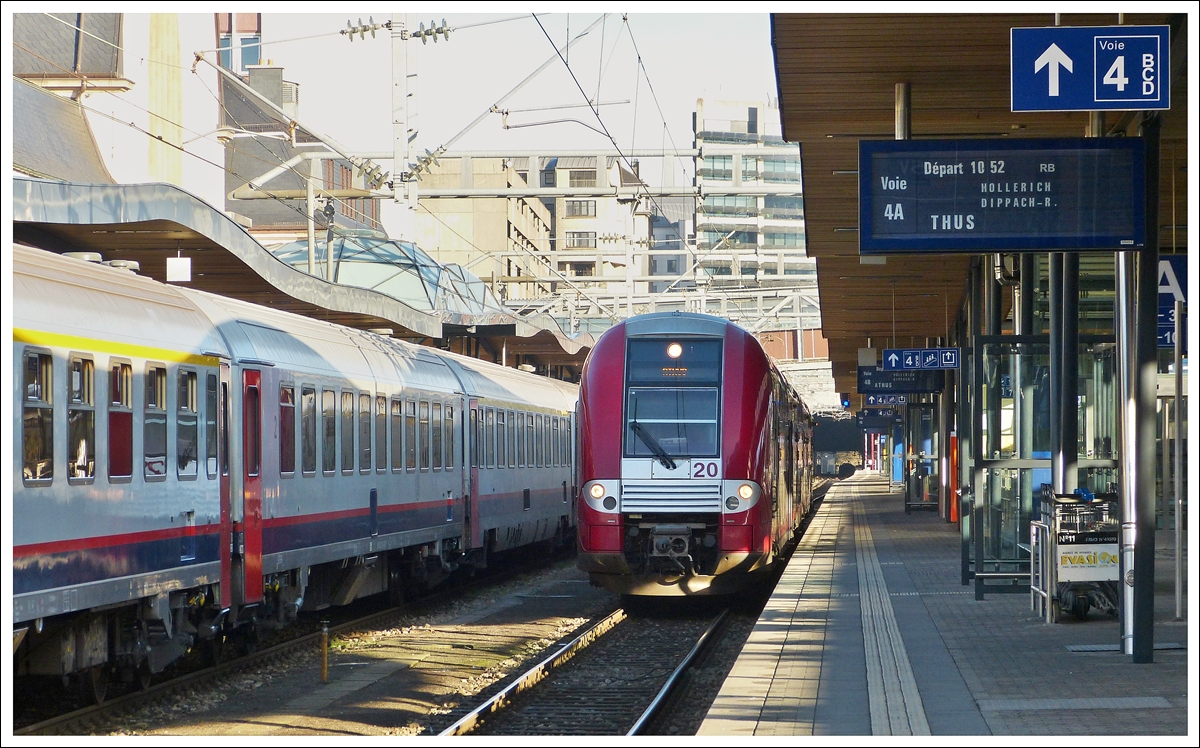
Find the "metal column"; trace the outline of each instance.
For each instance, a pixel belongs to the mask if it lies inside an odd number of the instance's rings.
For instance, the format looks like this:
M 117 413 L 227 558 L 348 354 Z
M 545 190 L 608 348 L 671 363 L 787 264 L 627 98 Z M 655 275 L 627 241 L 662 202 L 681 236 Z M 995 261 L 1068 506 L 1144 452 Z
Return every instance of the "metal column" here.
M 984 414 L 982 392 L 984 377 L 983 351 L 981 342 L 984 299 L 984 262 L 980 261 L 974 264 L 971 276 L 971 339 L 973 350 L 973 375 L 970 390 L 970 398 L 972 414 L 972 476 L 973 510 L 971 514 L 970 529 L 974 547 L 974 596 L 976 600 L 984 600 L 984 590 L 985 526 L 984 517 L 985 507 L 983 458 L 984 448 L 982 439 Z
M 1061 333 L 1061 374 L 1059 378 L 1059 431 L 1060 441 L 1053 447 L 1060 455 L 1062 493 L 1073 493 L 1078 486 L 1078 352 L 1079 253 L 1075 252 L 1063 253 Z
M 1154 114 L 1139 128 L 1146 146 L 1146 247 L 1138 253 L 1137 322 L 1136 436 L 1137 440 L 1136 477 L 1136 543 L 1134 552 L 1133 663 L 1153 663 L 1154 551 L 1155 547 L 1156 441 L 1158 258 L 1158 235 L 1160 119 Z

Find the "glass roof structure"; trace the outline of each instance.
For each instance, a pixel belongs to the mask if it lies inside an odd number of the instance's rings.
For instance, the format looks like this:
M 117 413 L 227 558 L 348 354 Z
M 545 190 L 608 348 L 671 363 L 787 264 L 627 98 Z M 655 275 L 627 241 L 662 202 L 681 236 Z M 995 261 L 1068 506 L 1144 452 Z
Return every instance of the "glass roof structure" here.
M 481 279 L 457 264 L 441 265 L 413 243 L 388 239 L 376 232 L 343 232 L 332 240 L 334 283 L 365 288 L 389 295 L 416 309 L 435 314 L 447 323 L 467 325 L 512 323 L 512 315 Z M 274 256 L 297 270 L 308 272 L 308 244 L 301 240 L 267 248 Z M 318 240 L 314 249 L 318 274 L 322 274 L 328 260 L 326 241 Z

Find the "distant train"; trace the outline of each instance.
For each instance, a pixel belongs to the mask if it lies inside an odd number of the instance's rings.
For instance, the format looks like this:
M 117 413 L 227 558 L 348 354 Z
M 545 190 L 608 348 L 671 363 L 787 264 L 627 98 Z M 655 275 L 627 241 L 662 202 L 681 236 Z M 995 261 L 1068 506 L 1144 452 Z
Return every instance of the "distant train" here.
M 13 249 L 13 610 L 15 675 L 48 674 L 76 680 L 89 697 L 102 701 L 111 674 L 147 684 L 150 677 L 197 645 L 216 653 L 227 636 L 252 644 L 264 629 L 286 625 L 298 613 L 385 592 L 400 600 L 405 590 L 435 585 L 460 565 L 486 566 L 489 554 L 533 543 L 573 543 L 574 385 L 417 345 L 142 278 L 129 272 L 16 245 Z
M 714 595 L 738 592 L 767 574 L 791 541 L 812 503 L 812 418 L 797 392 L 789 385 L 750 332 L 720 318 L 692 313 L 657 313 L 630 318 L 603 333 L 583 366 L 579 403 L 578 565 L 594 583 L 616 593 L 635 595 Z

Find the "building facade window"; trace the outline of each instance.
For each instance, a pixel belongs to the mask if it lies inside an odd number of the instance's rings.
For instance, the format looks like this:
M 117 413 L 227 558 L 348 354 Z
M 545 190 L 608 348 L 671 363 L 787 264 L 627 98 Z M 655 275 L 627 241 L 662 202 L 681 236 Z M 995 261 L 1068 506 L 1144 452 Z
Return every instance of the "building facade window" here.
M 804 246 L 804 235 L 799 232 L 775 232 L 769 231 L 764 233 L 764 246 L 774 248 L 785 248 L 802 249 Z
M 565 200 L 566 217 L 595 217 L 597 201 L 593 200 Z
M 728 215 L 744 217 L 749 217 L 757 214 L 757 200 L 756 196 L 730 195 L 709 195 L 704 198 L 701 208 L 701 213 L 708 215 Z
M 733 163 L 733 156 L 704 156 L 700 177 L 706 179 L 717 181 L 731 181 L 733 177 L 732 173 Z
M 764 198 L 763 216 L 767 218 L 788 219 L 798 219 L 803 217 L 803 200 L 801 196 L 769 195 Z
M 566 232 L 566 248 L 570 249 L 587 248 L 597 248 L 597 234 L 594 232 Z
M 800 163 L 798 159 L 769 159 L 763 159 L 763 171 L 762 175 L 765 182 L 784 183 L 801 182 Z
M 221 13 L 216 15 L 219 63 L 221 67 L 245 75 L 248 66 L 261 64 L 261 14 L 243 13 Z
M 571 170 L 569 173 L 569 186 L 572 188 L 595 187 L 597 182 L 597 172 L 594 170 Z

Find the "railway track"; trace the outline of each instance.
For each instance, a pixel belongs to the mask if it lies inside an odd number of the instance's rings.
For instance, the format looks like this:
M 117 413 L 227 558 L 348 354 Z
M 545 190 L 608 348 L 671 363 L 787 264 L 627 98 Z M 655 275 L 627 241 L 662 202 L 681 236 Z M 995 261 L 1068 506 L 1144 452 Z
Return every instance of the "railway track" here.
M 251 672 L 300 653 L 315 651 L 320 647 L 321 628 L 316 615 L 278 633 L 287 640 L 221 662 L 215 666 L 193 668 L 145 689 L 136 690 L 111 698 L 100 704 L 87 706 L 45 718 L 24 719 L 18 708 L 15 718 L 14 735 L 72 735 L 87 734 L 97 726 L 152 705 L 166 702 L 187 691 L 210 685 L 236 674 Z M 467 583 L 421 597 L 408 605 L 378 610 L 338 622 L 336 617 L 346 618 L 347 608 L 322 611 L 321 617 L 332 619 L 328 631 L 330 637 L 388 627 L 438 605 L 451 601 L 474 590 L 507 582 L 531 570 L 531 565 L 520 565 L 513 568 L 484 576 Z M 66 692 L 49 689 L 45 698 L 65 700 Z M 186 660 L 195 662 L 190 654 Z M 369 598 L 362 602 L 370 606 Z
M 717 615 L 659 611 L 647 617 L 618 609 L 561 647 L 440 733 L 440 735 L 629 735 L 648 734 L 687 670 L 713 641 L 729 610 L 724 608 Z

